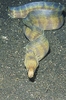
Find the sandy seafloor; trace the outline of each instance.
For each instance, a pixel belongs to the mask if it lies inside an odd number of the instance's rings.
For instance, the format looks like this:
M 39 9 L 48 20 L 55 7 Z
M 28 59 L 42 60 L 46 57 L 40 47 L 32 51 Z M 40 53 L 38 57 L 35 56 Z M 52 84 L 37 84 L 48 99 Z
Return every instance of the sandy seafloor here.
M 35 72 L 35 76 L 34 80 L 29 80 L 27 75 L 27 71 L 25 67 L 23 61 L 24 63 L 25 48 L 24 48 L 28 42 L 28 41 L 25 37 L 23 31 L 23 26 L 22 19 L 11 19 L 8 15 L 8 14 L 7 10 L 8 6 L 17 6 L 22 5 L 26 3 L 30 2 L 32 1 L 26 0 L 0 0 L 0 100 L 66 100 L 66 16 L 65 18 L 65 22 L 63 26 L 60 29 L 52 31 L 45 31 L 46 37 L 48 38 L 50 45 L 50 51 L 48 55 L 43 59 L 40 62 L 39 67 L 36 73 Z M 47 1 L 52 1 L 59 2 L 65 5 L 66 7 L 66 0 L 44 0 Z M 38 0 L 31 0 L 34 1 L 40 1 Z

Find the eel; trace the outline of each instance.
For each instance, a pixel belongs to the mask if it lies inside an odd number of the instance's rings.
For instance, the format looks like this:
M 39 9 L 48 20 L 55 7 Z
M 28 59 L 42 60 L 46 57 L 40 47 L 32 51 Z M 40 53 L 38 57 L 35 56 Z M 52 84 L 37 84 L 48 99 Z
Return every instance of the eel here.
M 64 5 L 60 4 L 61 3 L 49 2 L 40 1 L 38 2 L 32 2 L 21 6 L 15 7 L 8 7 L 8 15 L 12 18 L 22 18 L 22 21 L 24 24 L 23 30 L 25 35 L 29 41 L 29 43 L 27 44 L 25 48 L 26 48 L 24 60 L 24 64 L 27 69 L 28 73 L 28 77 L 31 78 L 35 77 L 34 76 L 34 74 L 36 70 L 39 65 L 39 61 L 44 57 L 45 57 L 49 50 L 49 44 L 48 40 L 45 35 L 45 30 L 53 30 L 58 29 L 62 26 L 64 22 L 64 18 L 62 12 L 63 12 L 65 8 Z

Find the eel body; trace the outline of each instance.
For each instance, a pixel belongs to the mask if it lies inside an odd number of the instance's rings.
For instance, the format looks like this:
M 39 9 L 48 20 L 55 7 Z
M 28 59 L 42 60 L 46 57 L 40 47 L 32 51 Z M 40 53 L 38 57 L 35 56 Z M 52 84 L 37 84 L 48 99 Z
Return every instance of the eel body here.
M 26 4 L 21 6 L 15 7 L 9 7 L 8 10 L 8 15 L 12 18 L 22 18 L 22 20 L 24 24 L 23 30 L 24 30 L 25 35 L 28 39 L 30 42 L 26 45 L 26 49 L 25 56 L 24 64 L 28 71 L 28 77 L 31 78 L 34 76 L 34 73 L 39 64 L 39 61 L 44 57 L 45 57 L 49 50 L 49 43 L 46 37 L 45 38 L 44 30 L 51 30 L 58 29 L 63 25 L 64 19 L 63 14 L 62 16 L 62 11 L 65 9 L 64 6 L 59 3 L 51 2 L 45 2 L 41 1 L 39 2 L 34 2 Z
M 42 29 L 43 30 L 54 30 L 59 28 L 63 25 L 64 21 L 63 15 L 62 15 L 60 11 L 59 14 L 57 12 L 52 10 L 48 10 L 40 9 L 41 10 L 36 10 L 29 13 L 26 18 L 23 18 L 23 23 L 29 27 L 31 28 L 31 26 L 38 27 Z
M 37 36 L 37 38 L 33 41 L 32 41 L 28 44 L 26 46 L 26 50 L 25 59 L 24 63 L 28 71 L 28 77 L 31 78 L 34 76 L 34 73 L 39 64 L 39 62 L 44 56 L 45 58 L 45 56 L 47 53 L 49 49 L 49 43 L 47 39 L 44 35 L 45 34 L 41 32 L 41 35 Z M 35 33 L 33 30 L 32 33 Z
M 10 17 L 15 18 L 25 18 L 28 14 L 29 12 L 34 11 L 40 9 L 50 10 L 57 11 L 57 13 L 61 12 L 66 8 L 64 6 L 59 3 L 52 2 L 48 2 L 41 1 L 37 2 L 32 2 L 21 6 L 15 7 L 8 7 L 8 13 Z M 46 11 L 46 13 L 47 13 L 47 12 Z

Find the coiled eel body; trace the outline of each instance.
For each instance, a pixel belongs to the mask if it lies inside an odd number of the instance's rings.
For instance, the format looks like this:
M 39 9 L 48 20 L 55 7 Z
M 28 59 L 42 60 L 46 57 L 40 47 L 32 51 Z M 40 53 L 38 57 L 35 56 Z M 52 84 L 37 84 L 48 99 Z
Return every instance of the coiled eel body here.
M 48 10 L 40 9 L 41 10 L 36 10 L 29 13 L 26 18 L 23 19 L 23 23 L 29 27 L 31 27 L 32 26 L 41 28 L 43 30 L 52 30 L 60 28 L 63 24 L 64 20 L 63 15 L 62 16 L 61 12 L 59 12 L 59 16 L 57 12 L 52 10 Z M 46 12 L 47 12 L 47 13 L 46 14 Z
M 31 78 L 34 76 L 34 73 L 39 64 L 39 61 L 48 53 L 49 49 L 49 43 L 46 37 L 45 38 L 44 30 L 52 30 L 60 28 L 63 24 L 64 20 L 62 13 L 63 10 L 65 9 L 64 6 L 58 3 L 52 2 L 45 2 L 42 1 L 38 2 L 34 2 L 26 4 L 22 6 L 14 7 L 9 7 L 8 10 L 8 15 L 13 18 L 22 18 L 24 25 L 25 25 L 23 29 L 26 36 L 30 42 L 28 42 L 30 43 L 26 45 L 26 51 L 24 63 L 28 71 L 28 77 Z
M 57 11 L 57 12 L 59 16 L 59 12 L 61 12 L 65 9 L 63 5 L 53 2 L 46 2 L 41 1 L 37 2 L 32 2 L 21 6 L 15 7 L 8 7 L 8 12 L 10 17 L 15 18 L 25 18 L 28 14 L 29 12 L 34 11 L 38 9 L 43 9 L 48 10 L 46 9 L 50 10 Z M 48 13 L 47 11 L 46 13 Z

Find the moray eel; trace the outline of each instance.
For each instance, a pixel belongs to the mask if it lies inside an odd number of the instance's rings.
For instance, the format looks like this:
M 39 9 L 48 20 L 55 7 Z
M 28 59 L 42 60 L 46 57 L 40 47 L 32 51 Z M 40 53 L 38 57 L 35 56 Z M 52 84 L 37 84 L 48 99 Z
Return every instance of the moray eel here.
M 24 24 L 23 30 L 25 34 L 25 35 L 30 42 L 26 45 L 26 49 L 25 54 L 24 64 L 28 71 L 28 77 L 30 78 L 34 77 L 35 70 L 36 70 L 39 64 L 39 61 L 44 57 L 45 57 L 49 50 L 49 43 L 46 37 L 45 36 L 44 30 L 51 30 L 58 29 L 63 25 L 64 19 L 63 14 L 62 16 L 62 11 L 64 11 L 65 7 L 59 3 L 51 2 L 45 2 L 42 1 L 38 2 L 34 2 L 26 4 L 21 6 L 15 7 L 8 7 L 8 15 L 12 18 L 22 18 L 22 20 Z

